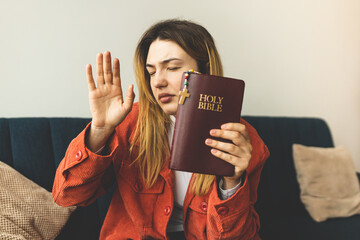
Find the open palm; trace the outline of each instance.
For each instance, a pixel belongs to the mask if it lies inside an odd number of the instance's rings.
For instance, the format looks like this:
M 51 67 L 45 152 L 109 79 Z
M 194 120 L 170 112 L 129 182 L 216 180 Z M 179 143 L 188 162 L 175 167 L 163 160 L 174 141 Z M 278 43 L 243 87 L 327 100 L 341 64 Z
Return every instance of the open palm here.
M 130 85 L 127 90 L 125 101 L 123 98 L 120 75 L 120 64 L 117 58 L 114 59 L 112 69 L 111 62 L 111 56 L 110 52 L 105 52 L 104 56 L 100 52 L 97 57 L 97 69 L 96 86 L 92 73 L 92 68 L 90 64 L 86 68 L 89 91 L 89 101 L 92 118 L 92 127 L 100 129 L 113 129 L 124 120 L 127 115 L 131 110 L 134 99 L 133 85 Z

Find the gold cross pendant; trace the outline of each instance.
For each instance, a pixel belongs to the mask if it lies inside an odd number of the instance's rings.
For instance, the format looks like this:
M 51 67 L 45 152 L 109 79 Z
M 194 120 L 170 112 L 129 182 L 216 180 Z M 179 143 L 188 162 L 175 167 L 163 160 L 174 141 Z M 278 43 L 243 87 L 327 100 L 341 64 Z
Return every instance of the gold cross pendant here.
M 183 105 L 185 100 L 186 100 L 187 97 L 190 97 L 190 93 L 188 93 L 188 89 L 186 88 L 181 91 L 179 91 L 180 98 L 179 100 L 179 104 L 182 104 Z

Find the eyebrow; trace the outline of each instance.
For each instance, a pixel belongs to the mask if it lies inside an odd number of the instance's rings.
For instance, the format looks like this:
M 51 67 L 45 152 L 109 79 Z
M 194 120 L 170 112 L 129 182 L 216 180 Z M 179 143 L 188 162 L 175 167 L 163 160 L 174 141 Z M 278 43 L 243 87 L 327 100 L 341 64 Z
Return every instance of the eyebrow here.
M 172 61 L 179 60 L 180 61 L 184 61 L 182 59 L 176 58 L 168 58 L 170 59 L 166 59 L 160 62 L 161 65 L 168 63 Z M 148 63 L 147 62 L 146 67 L 154 67 L 154 65 Z

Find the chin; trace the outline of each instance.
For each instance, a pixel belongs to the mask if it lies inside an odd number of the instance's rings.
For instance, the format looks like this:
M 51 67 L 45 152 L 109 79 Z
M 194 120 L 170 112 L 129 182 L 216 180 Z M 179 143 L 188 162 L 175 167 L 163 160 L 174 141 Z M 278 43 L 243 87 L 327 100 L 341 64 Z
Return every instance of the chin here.
M 171 115 L 176 116 L 176 111 L 164 111 L 167 115 Z
M 163 110 L 167 115 L 174 115 L 175 117 L 177 110 L 177 105 L 175 106 L 170 106 L 170 103 L 169 106 L 161 106 L 161 107 Z

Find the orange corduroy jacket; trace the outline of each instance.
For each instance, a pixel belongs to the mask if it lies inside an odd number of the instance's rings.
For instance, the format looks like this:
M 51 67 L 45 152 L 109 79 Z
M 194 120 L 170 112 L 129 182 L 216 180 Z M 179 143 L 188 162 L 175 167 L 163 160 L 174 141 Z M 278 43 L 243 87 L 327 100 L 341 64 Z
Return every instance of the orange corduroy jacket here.
M 85 136 L 90 124 L 71 142 L 64 157 L 57 170 L 53 187 L 53 197 L 55 202 L 62 206 L 86 206 L 105 193 L 109 186 L 116 180 L 118 185 L 114 192 L 111 203 L 100 233 L 100 239 L 169 239 L 166 233 L 166 228 L 173 210 L 174 204 L 173 192 L 174 174 L 168 167 L 168 162 L 164 166 L 156 183 L 152 188 L 147 188 L 134 165 L 130 165 L 134 159 L 129 153 L 130 140 L 134 131 L 138 114 L 138 104 L 135 103 L 132 110 L 126 118 L 116 129 L 114 133 L 110 138 L 106 147 L 108 155 L 104 156 L 97 155 L 85 147 Z M 226 200 L 221 200 L 218 195 L 218 180 L 214 182 L 208 194 L 204 196 L 196 196 L 188 191 L 185 198 L 183 207 L 184 225 L 184 231 L 187 239 L 259 239 L 258 232 L 260 227 L 258 215 L 254 209 L 254 204 L 257 198 L 257 188 L 264 163 L 269 155 L 269 151 L 253 127 L 243 120 L 241 120 L 248 130 L 253 148 L 252 157 L 244 176 L 242 186 L 233 196 Z

